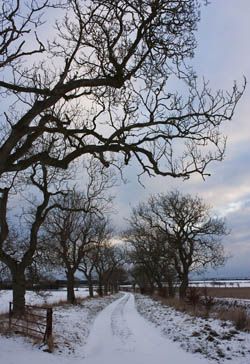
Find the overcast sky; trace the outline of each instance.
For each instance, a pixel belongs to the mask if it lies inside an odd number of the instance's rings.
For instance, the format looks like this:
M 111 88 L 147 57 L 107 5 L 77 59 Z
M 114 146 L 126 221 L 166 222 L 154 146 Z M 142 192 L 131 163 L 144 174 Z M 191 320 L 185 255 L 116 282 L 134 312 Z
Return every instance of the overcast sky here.
M 201 15 L 201 20 L 198 27 L 197 36 L 198 45 L 193 63 L 198 75 L 210 81 L 211 88 L 215 90 L 219 88 L 231 89 L 235 80 L 241 85 L 245 76 L 249 84 L 236 110 L 233 120 L 223 127 L 223 132 L 228 138 L 225 160 L 210 165 L 207 171 L 212 175 L 204 181 L 198 176 L 194 176 L 188 181 L 159 177 L 143 179 L 144 189 L 137 181 L 137 168 L 134 164 L 125 170 L 125 177 L 130 181 L 125 185 L 121 185 L 114 190 L 117 196 L 115 204 L 116 212 L 113 216 L 114 222 L 118 229 L 125 226 L 125 218 L 129 216 L 130 209 L 141 201 L 145 201 L 152 193 L 167 192 L 174 189 L 178 189 L 184 193 L 198 194 L 209 204 L 213 207 L 216 213 L 226 217 L 228 226 L 231 230 L 231 234 L 224 239 L 225 250 L 231 257 L 225 266 L 217 271 L 209 272 L 210 276 L 250 277 L 250 128 L 249 124 L 250 112 L 250 0 L 210 0 L 210 5 L 202 8 Z
M 212 174 L 204 182 L 199 176 L 194 176 L 188 181 L 183 182 L 175 179 L 158 177 L 144 180 L 145 189 L 137 183 L 136 167 L 132 166 L 126 170 L 125 176 L 129 179 L 128 183 L 117 188 L 116 208 L 117 212 L 115 216 L 116 225 L 120 227 L 124 225 L 124 217 L 128 216 L 130 209 L 140 201 L 145 201 L 151 193 L 164 192 L 178 188 L 184 193 L 198 194 L 213 207 L 217 214 L 224 215 L 231 232 L 224 240 L 225 250 L 231 257 L 223 268 L 210 272 L 210 276 L 250 277 L 250 145 L 250 85 L 247 85 L 246 91 L 237 107 L 233 120 L 223 128 L 223 132 L 228 138 L 225 160 L 209 166 L 208 172 Z M 212 88 L 230 89 L 234 81 L 238 81 L 239 85 L 243 82 L 243 74 L 250 81 L 250 0 L 211 0 L 209 6 L 202 8 L 201 17 L 197 34 L 198 45 L 194 62 L 194 66 L 199 76 L 209 80 Z

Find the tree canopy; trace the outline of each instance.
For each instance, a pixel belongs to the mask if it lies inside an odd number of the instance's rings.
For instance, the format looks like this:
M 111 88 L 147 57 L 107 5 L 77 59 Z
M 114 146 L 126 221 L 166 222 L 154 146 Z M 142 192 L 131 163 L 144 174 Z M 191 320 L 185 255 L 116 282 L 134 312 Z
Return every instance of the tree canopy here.
M 196 45 L 195 32 L 199 18 L 199 0 L 180 1 L 150 0 L 129 2 L 125 0 L 109 1 L 89 1 L 80 0 L 31 2 L 25 5 L 16 0 L 8 0 L 3 3 L 0 11 L 1 29 L 0 68 L 0 95 L 3 109 L 1 115 L 0 175 L 26 169 L 37 162 L 66 169 L 70 162 L 80 156 L 90 154 L 96 157 L 106 166 L 120 159 L 127 165 L 133 156 L 142 168 L 142 173 L 188 178 L 191 174 L 197 172 L 204 176 L 207 164 L 215 160 L 221 160 L 224 153 L 224 139 L 220 137 L 219 128 L 222 122 L 231 118 L 242 92 L 234 85 L 232 92 L 217 91 L 213 93 L 205 82 L 199 88 L 195 72 L 186 65 L 186 60 L 193 56 Z M 43 23 L 48 11 L 55 16 L 59 13 L 60 17 L 55 24 L 54 36 L 49 35 L 45 41 L 42 35 Z M 168 84 L 171 78 L 180 80 L 184 88 L 183 95 L 177 93 L 175 89 L 171 90 Z

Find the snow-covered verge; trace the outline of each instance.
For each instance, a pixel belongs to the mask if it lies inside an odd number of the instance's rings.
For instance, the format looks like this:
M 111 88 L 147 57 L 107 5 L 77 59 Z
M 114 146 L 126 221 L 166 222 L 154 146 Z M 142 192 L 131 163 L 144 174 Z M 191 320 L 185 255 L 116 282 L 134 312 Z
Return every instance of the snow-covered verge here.
M 33 305 L 38 305 L 46 303 L 47 304 L 53 304 L 66 299 L 67 293 L 66 289 L 59 289 L 61 290 L 41 291 L 37 293 L 34 291 L 27 291 L 25 296 L 26 304 Z M 12 290 L 0 290 L 0 314 L 8 312 L 9 304 L 12 300 Z M 74 292 L 77 298 L 83 298 L 88 297 L 89 293 L 87 288 L 80 288 Z
M 136 294 L 136 305 L 139 312 L 148 320 L 155 324 L 161 331 L 165 335 L 174 341 L 180 342 L 180 346 L 187 351 L 201 354 L 213 362 L 222 363 L 227 362 L 230 360 L 235 364 L 246 364 L 250 363 L 250 334 L 237 331 L 231 322 L 212 319 L 211 318 L 205 319 L 191 316 L 185 313 L 179 312 L 148 297 Z
M 226 298 L 214 298 L 214 299 L 216 303 L 216 308 L 219 309 L 232 309 L 241 308 L 245 309 L 248 314 L 250 315 L 250 300 L 248 299 L 227 298 Z
M 51 354 L 43 351 L 45 347 L 39 344 L 34 344 L 31 339 L 22 337 L 15 335 L 8 337 L 0 336 L 0 363 L 7 364 L 29 364 L 33 363 L 40 364 L 67 364 L 72 363 L 72 358 L 74 358 L 74 364 L 83 363 L 84 354 L 84 344 L 85 344 L 95 317 L 101 310 L 113 301 L 121 296 L 121 294 L 101 298 L 87 299 L 75 306 L 69 305 L 64 305 L 60 307 L 54 307 L 53 320 L 53 332 L 55 351 Z

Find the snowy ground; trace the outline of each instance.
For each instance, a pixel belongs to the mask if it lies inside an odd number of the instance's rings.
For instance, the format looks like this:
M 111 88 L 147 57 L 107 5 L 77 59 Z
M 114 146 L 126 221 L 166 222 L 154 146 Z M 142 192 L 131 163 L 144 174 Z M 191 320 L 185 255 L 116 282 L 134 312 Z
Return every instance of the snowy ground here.
M 96 315 L 109 304 L 116 299 L 122 296 L 122 294 L 106 297 L 101 299 L 97 298 L 85 300 L 80 304 L 76 306 L 68 305 L 64 305 L 60 307 L 54 308 L 53 313 L 53 334 L 55 346 L 55 351 L 51 354 L 43 351 L 44 346 L 37 344 L 33 345 L 31 339 L 20 337 L 16 335 L 7 338 L 0 335 L 0 364 L 7 364 L 38 364 L 83 364 L 84 360 L 85 352 L 84 348 L 91 328 Z
M 136 303 L 138 311 L 147 319 L 155 324 L 165 336 L 176 342 L 179 342 L 181 347 L 186 350 L 193 353 L 199 353 L 213 362 L 225 363 L 230 361 L 234 364 L 250 364 L 250 334 L 236 331 L 232 323 L 213 319 L 205 319 L 194 317 L 184 313 L 175 310 L 149 298 L 138 294 L 136 297 Z
M 85 300 L 80 304 L 76 306 L 69 305 L 65 305 L 61 307 L 57 307 L 53 309 L 54 333 L 53 334 L 55 346 L 54 354 L 58 355 L 77 357 L 83 357 L 83 347 L 86 343 L 88 337 L 94 320 L 99 312 L 105 308 L 109 304 L 123 295 L 121 293 L 116 295 L 99 298 Z
M 85 300 L 82 304 L 75 306 L 70 305 L 56 308 L 54 312 L 54 322 L 55 350 L 53 354 L 46 353 L 23 338 L 16 337 L 6 338 L 0 337 L 0 363 L 7 364 L 72 364 L 181 364 L 206 364 L 225 363 L 230 359 L 232 364 L 250 364 L 250 345 L 249 334 L 237 333 L 229 324 L 211 320 L 194 319 L 187 315 L 179 313 L 148 298 L 140 295 L 136 295 L 136 304 L 138 309 L 142 314 L 141 316 L 136 309 L 134 297 L 131 293 L 126 293 L 121 296 L 109 297 L 102 299 Z M 225 357 L 221 354 L 225 353 Z
M 47 291 L 42 291 L 39 293 L 37 293 L 33 291 L 27 291 L 25 296 L 26 304 L 36 305 L 45 303 L 52 304 L 58 302 L 62 300 L 66 300 L 66 296 L 67 294 L 66 289 L 59 289 L 61 290 Z M 9 308 L 9 304 L 12 300 L 12 290 L 0 290 L 0 314 L 8 312 Z M 87 288 L 79 288 L 78 290 L 74 290 L 77 298 L 82 298 L 87 297 L 89 293 Z
M 228 287 L 226 288 L 250 287 L 250 280 L 247 279 L 243 280 L 198 280 L 194 280 L 189 282 L 190 287 L 191 286 L 202 287 L 219 287 L 223 288 Z
M 111 364 L 115 363 L 124 364 L 150 364 L 154 363 L 161 364 L 165 363 L 174 364 L 208 364 L 207 360 L 199 357 L 197 354 L 190 354 L 181 349 L 178 344 L 172 342 L 163 336 L 157 328 L 137 313 L 134 302 L 134 296 L 130 293 L 125 293 L 124 296 L 107 307 L 100 313 L 95 321 L 88 340 L 85 350 L 85 356 L 84 364 Z

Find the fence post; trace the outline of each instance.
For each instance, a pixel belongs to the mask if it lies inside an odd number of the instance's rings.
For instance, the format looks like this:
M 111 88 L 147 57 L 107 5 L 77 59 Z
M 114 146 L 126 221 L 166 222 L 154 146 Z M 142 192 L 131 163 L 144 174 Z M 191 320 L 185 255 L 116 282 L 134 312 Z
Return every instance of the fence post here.
M 9 302 L 9 329 L 11 329 L 11 324 L 12 310 L 12 302 Z
M 48 340 L 52 335 L 52 315 L 53 313 L 52 308 L 47 308 L 47 312 L 46 325 L 46 338 L 44 339 Z

